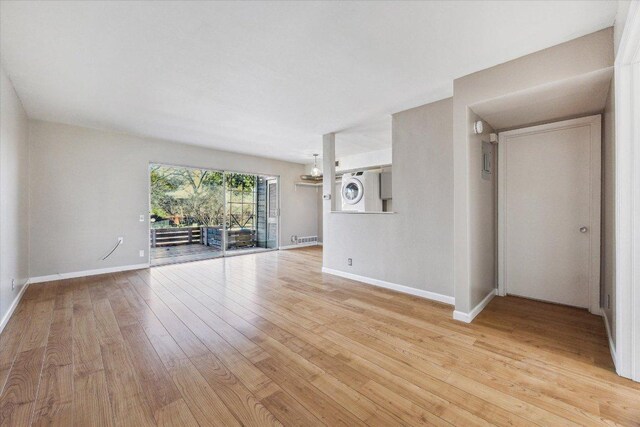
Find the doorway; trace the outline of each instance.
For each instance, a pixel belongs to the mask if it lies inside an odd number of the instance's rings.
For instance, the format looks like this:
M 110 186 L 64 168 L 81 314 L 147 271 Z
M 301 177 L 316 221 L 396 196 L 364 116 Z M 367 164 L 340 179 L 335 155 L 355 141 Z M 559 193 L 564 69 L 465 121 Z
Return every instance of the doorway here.
M 279 208 L 278 177 L 264 175 L 160 164 L 150 164 L 150 228 L 149 232 L 150 252 L 150 265 L 154 266 L 207 259 L 276 249 L 278 245 L 278 228 Z M 274 205 L 275 212 L 269 208 Z
M 594 314 L 600 313 L 600 265 L 601 117 L 597 115 L 499 133 L 498 204 L 498 231 L 499 295 L 512 295 L 589 309 Z

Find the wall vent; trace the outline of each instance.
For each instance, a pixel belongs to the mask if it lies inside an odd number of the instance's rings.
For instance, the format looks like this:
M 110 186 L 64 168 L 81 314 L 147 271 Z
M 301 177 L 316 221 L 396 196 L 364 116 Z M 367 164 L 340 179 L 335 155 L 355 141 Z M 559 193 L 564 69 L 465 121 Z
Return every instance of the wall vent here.
M 317 243 L 318 239 L 318 237 L 316 236 L 308 236 L 304 237 L 298 237 L 296 244 L 306 244 Z

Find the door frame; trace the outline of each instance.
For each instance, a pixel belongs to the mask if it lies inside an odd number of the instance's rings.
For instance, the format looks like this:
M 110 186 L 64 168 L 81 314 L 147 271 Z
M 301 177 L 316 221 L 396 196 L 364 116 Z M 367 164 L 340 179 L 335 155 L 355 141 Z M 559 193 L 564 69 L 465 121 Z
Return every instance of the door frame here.
M 615 62 L 615 164 L 616 205 L 615 210 L 616 235 L 615 248 L 616 259 L 615 274 L 615 328 L 613 332 L 615 341 L 610 340 L 617 374 L 640 382 L 640 267 L 640 188 L 640 124 L 637 118 L 640 116 L 640 2 L 634 1 L 630 3 Z
M 506 210 L 506 156 L 509 139 L 513 137 L 541 133 L 586 126 L 590 126 L 590 180 L 589 184 L 590 198 L 590 213 L 589 228 L 590 232 L 589 259 L 589 311 L 594 314 L 600 315 L 600 262 L 601 172 L 601 115 L 593 115 L 586 117 L 578 118 L 518 129 L 499 133 L 498 156 L 498 295 L 502 296 L 506 295 L 508 286 L 506 282 L 506 226 L 505 222 Z
M 276 180 L 277 184 L 278 223 L 278 230 L 277 237 L 278 245 L 274 248 L 260 248 L 262 252 L 279 250 L 281 222 L 280 211 L 281 202 L 280 181 L 280 175 L 222 169 L 209 166 L 197 166 L 157 161 L 149 161 L 147 165 L 147 193 L 148 197 L 147 220 L 147 263 L 151 268 L 151 243 L 149 237 L 151 226 L 150 218 L 151 212 L 151 186 L 150 167 L 153 165 L 159 165 L 168 167 L 192 169 L 204 169 L 216 172 L 222 173 L 223 177 L 223 197 L 224 215 L 222 239 L 221 255 L 211 259 L 225 258 L 253 253 L 253 251 L 230 253 L 227 249 L 227 228 L 226 224 L 227 208 L 227 173 L 261 176 Z

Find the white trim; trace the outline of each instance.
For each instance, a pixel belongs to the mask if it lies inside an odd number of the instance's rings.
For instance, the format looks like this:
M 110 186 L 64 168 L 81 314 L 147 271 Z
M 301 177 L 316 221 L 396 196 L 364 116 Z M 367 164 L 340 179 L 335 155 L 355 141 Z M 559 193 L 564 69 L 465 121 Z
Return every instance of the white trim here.
M 506 285 L 505 281 L 506 271 L 506 256 L 505 252 L 506 230 L 505 216 L 506 208 L 506 181 L 504 177 L 506 169 L 506 152 L 505 137 L 504 133 L 499 133 L 498 138 L 498 227 L 498 287 L 496 291 L 497 295 L 502 296 L 506 296 Z
M 449 296 L 398 284 L 358 275 L 337 270 L 325 267 L 322 267 L 322 272 L 325 273 L 361 282 L 367 284 L 388 289 L 407 294 L 447 304 L 451 305 L 455 305 L 455 299 L 453 296 Z
M 30 284 L 37 283 L 48 282 L 58 280 L 68 279 L 89 276 L 132 270 L 145 269 L 151 267 L 147 262 L 143 264 L 129 265 L 90 270 L 57 274 L 44 276 L 34 277 L 29 280 Z
M 0 334 L 4 330 L 14 312 L 31 282 L 28 280 L 24 285 L 10 306 L 8 310 L 0 323 Z
M 614 368 L 618 366 L 617 355 L 615 347 L 615 343 L 613 341 L 612 329 L 611 329 L 608 318 L 605 313 L 603 308 L 601 311 L 601 316 L 603 317 L 606 331 L 608 339 L 611 356 L 614 364 Z
M 482 311 L 497 294 L 497 289 L 493 289 L 487 294 L 483 300 L 472 309 L 469 313 L 465 313 L 457 310 L 453 312 L 453 319 L 467 323 L 471 323 L 476 316 Z
M 640 2 L 635 1 L 630 4 L 615 63 L 615 128 L 616 142 L 615 165 L 616 200 L 615 213 L 616 224 L 615 311 L 615 326 L 617 365 L 616 372 L 622 376 L 640 381 L 640 268 L 636 267 L 640 264 L 640 125 L 637 120 L 640 115 Z
M 319 244 L 316 242 L 310 242 L 306 243 L 296 244 L 291 245 L 281 246 L 278 248 L 281 250 L 287 250 L 305 247 L 321 245 L 321 243 Z
M 589 125 L 591 137 L 590 142 L 590 212 L 589 235 L 590 239 L 589 250 L 589 311 L 594 314 L 600 314 L 600 260 L 601 196 L 601 115 L 593 115 L 586 117 L 561 121 L 530 127 L 503 132 L 499 134 L 498 175 L 498 286 L 497 295 L 504 296 L 508 291 L 508 279 L 506 275 L 507 256 L 506 241 L 506 226 L 505 222 L 506 210 L 506 167 L 507 169 L 506 156 L 509 137 L 527 135 Z

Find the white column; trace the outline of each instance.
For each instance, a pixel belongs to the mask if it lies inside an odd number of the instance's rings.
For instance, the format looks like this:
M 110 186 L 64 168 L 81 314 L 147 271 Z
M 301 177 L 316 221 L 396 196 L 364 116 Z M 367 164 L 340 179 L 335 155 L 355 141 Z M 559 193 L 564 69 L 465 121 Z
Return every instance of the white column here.
M 323 265 L 326 263 L 328 251 L 331 250 L 331 231 L 329 223 L 331 212 L 335 210 L 337 193 L 335 191 L 335 133 L 330 133 L 323 135 L 323 214 Z

